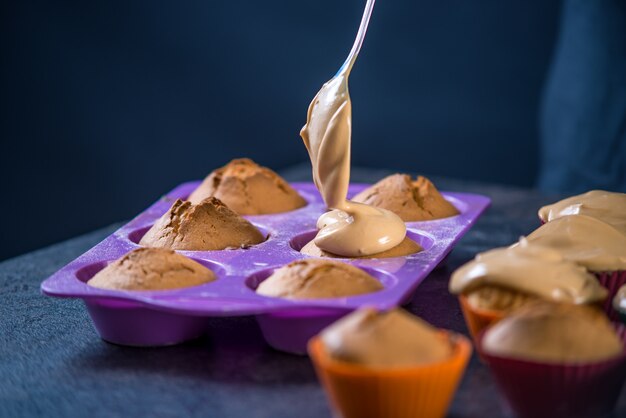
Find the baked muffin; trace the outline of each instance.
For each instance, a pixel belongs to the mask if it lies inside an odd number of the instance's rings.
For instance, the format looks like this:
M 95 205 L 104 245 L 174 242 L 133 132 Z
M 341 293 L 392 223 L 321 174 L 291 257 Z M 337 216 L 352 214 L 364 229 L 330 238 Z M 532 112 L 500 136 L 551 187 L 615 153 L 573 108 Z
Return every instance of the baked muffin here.
M 195 286 L 214 281 L 216 277 L 212 271 L 200 264 L 171 250 L 162 248 L 140 248 L 129 252 L 100 271 L 86 283 L 97 288 L 135 291 L 175 289 Z
M 196 204 L 178 199 L 167 212 L 149 229 L 138 244 L 149 247 L 160 247 L 178 250 L 199 251 L 220 250 L 230 248 L 244 248 L 263 242 L 265 237 L 254 225 L 231 210 L 218 199 L 214 197 L 209 197 Z
M 453 273 L 449 285 L 450 292 L 458 295 L 468 327 L 474 337 L 484 328 L 527 303 L 542 299 L 550 301 L 577 304 L 596 304 L 605 300 L 607 292 L 600 284 L 597 279 L 583 268 L 565 259 L 557 250 L 538 245 L 529 245 L 523 239 L 518 246 L 496 249 L 478 254 L 475 259 L 462 266 Z
M 350 200 L 390 210 L 402 218 L 405 222 L 430 220 L 444 218 L 459 214 L 458 210 L 442 196 L 430 180 L 422 176 L 413 181 L 409 175 L 401 174 L 395 174 L 386 177 L 355 196 Z
M 327 328 L 319 335 L 328 354 L 336 360 L 373 367 L 405 367 L 444 361 L 452 355 L 453 345 L 449 335 L 444 334 L 424 321 L 411 315 L 402 309 L 396 309 L 386 312 L 378 312 L 373 309 L 365 308 L 343 318 Z
M 254 215 L 269 214 L 289 211 L 305 206 L 306 202 L 286 181 L 273 171 L 268 168 L 260 166 L 251 160 L 246 158 L 232 160 L 226 165 L 211 172 L 194 192 L 190 195 L 188 200 L 193 203 L 198 203 L 208 197 L 217 197 L 231 209 L 241 215 Z
M 420 252 L 424 249 L 419 244 L 407 237 L 405 237 L 403 241 L 398 245 L 388 250 L 375 254 L 366 256 L 350 257 L 351 258 L 386 258 L 401 257 Z M 346 258 L 345 256 L 337 255 L 321 249 L 315 244 L 314 240 L 310 240 L 300 251 L 302 253 L 311 256 L 317 257 L 340 258 Z
M 383 285 L 376 279 L 361 269 L 341 262 L 318 259 L 306 259 L 292 262 L 278 269 L 258 286 L 256 293 L 265 296 L 292 299 L 311 299 L 344 297 L 376 292 L 383 289 Z
M 471 345 L 467 339 L 451 332 L 436 329 L 427 323 L 400 309 L 395 309 L 388 312 L 379 312 L 373 309 L 364 308 L 350 314 L 331 325 L 309 342 L 309 353 L 337 416 L 365 418 L 370 417 L 410 417 L 414 416 L 444 417 L 471 354 Z
M 551 303 L 534 303 L 520 309 L 485 331 L 481 344 L 484 353 L 522 360 L 558 363 L 579 363 L 605 360 L 619 355 L 623 350 L 623 344 L 609 321 L 603 313 L 593 307 Z
M 626 375 L 626 354 L 624 350 L 623 337 L 619 336 L 603 313 L 591 307 L 567 304 L 541 303 L 524 306 L 483 333 L 479 347 L 483 358 L 491 369 L 497 383 L 518 417 L 591 417 L 604 416 L 612 410 L 618 397 Z
M 573 196 L 550 205 L 540 208 L 538 215 L 543 222 L 549 222 L 560 217 L 570 215 L 586 215 L 600 220 L 613 226 L 623 234 L 626 234 L 626 194 L 599 190 L 593 190 L 582 194 Z
M 598 219 L 583 215 L 567 215 L 555 219 L 543 225 L 532 233 L 526 238 L 529 245 L 540 245 L 549 247 L 556 250 L 566 259 L 586 268 L 596 276 L 601 285 L 608 289 L 609 294 L 604 306 L 605 312 L 614 318 L 618 316 L 612 308 L 611 302 L 619 287 L 626 284 L 626 236 L 612 226 Z

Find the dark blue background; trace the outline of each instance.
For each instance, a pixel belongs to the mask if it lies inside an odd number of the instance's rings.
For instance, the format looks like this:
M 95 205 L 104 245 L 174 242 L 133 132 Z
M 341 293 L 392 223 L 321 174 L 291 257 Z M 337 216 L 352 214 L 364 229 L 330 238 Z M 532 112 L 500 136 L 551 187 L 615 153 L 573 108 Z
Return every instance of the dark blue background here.
M 3 238 L 0 249 L 1 259 L 134 215 L 179 182 L 200 178 L 233 157 L 248 156 L 277 170 L 307 159 L 298 132 L 305 120 L 307 106 L 321 85 L 337 71 L 352 44 L 364 2 L 355 0 L 277 1 L 29 1 L 2 3 L 1 158 Z M 538 167 L 538 107 L 558 28 L 559 1 L 463 0 L 402 1 L 378 0 L 362 53 L 351 77 L 353 108 L 353 164 L 526 186 L 534 186 Z

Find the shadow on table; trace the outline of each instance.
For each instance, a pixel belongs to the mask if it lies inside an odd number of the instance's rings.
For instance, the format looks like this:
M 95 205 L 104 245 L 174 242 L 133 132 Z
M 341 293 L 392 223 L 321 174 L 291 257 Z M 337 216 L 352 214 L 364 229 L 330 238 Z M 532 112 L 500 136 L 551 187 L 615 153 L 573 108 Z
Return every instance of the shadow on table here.
M 130 347 L 120 346 L 101 341 L 95 343 L 70 360 L 73 367 L 101 372 L 109 371 L 144 372 L 173 376 L 182 376 L 233 384 L 278 385 L 304 383 L 316 383 L 317 379 L 308 357 L 291 355 L 274 350 L 265 343 L 256 323 L 252 316 L 238 318 L 216 318 L 211 320 L 208 334 L 196 340 L 169 347 Z

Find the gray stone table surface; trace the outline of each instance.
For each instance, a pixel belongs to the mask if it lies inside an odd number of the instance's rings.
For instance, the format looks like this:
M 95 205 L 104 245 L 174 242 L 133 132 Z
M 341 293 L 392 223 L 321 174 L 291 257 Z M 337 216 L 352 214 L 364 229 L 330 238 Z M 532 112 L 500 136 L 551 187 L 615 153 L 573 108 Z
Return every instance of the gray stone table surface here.
M 328 405 L 308 359 L 277 352 L 266 346 L 252 317 L 213 319 L 208 336 L 186 344 L 163 348 L 129 348 L 109 344 L 98 339 L 81 300 L 48 298 L 40 294 L 39 285 L 45 278 L 113 232 L 120 225 L 114 225 L 89 234 L 3 262 L 0 267 L 0 417 L 137 416 L 175 417 L 188 416 L 223 417 L 330 417 Z M 509 244 L 538 226 L 537 208 L 563 196 L 548 196 L 529 190 L 433 178 L 439 189 L 480 193 L 492 197 L 492 206 L 454 249 L 444 267 L 437 269 L 420 285 L 407 309 L 437 326 L 468 334 L 456 299 L 447 293 L 447 284 L 452 271 L 480 251 Z M 474 354 L 449 412 L 450 417 L 500 417 L 505 413 L 487 368 L 479 362 Z M 354 169 L 353 181 L 372 182 L 391 172 L 383 170 Z M 293 181 L 310 180 L 308 164 L 284 171 L 286 178 Z M 615 416 L 626 416 L 626 394 L 623 390 Z

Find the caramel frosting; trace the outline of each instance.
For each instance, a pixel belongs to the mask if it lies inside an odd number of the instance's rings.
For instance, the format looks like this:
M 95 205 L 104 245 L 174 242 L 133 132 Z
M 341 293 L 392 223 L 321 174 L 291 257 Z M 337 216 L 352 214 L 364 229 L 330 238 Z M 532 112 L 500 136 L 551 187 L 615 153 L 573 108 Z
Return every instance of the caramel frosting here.
M 278 269 L 258 286 L 257 293 L 264 296 L 277 297 L 292 299 L 305 299 L 336 298 L 376 292 L 383 289 L 382 283 L 361 269 L 341 262 L 318 259 L 306 259 L 292 262 Z
M 592 271 L 603 271 L 626 270 L 626 236 L 612 226 L 598 219 L 583 215 L 567 215 L 548 222 L 537 229 L 526 238 L 528 245 L 538 245 L 551 248 L 558 251 L 565 259 L 576 263 Z
M 178 250 L 200 251 L 219 250 L 230 248 L 245 248 L 263 242 L 265 237 L 254 225 L 231 210 L 218 199 L 214 197 L 210 197 L 196 204 L 178 199 L 167 212 L 148 230 L 139 243 L 141 245 L 151 247 L 160 247 Z
M 190 202 L 196 204 L 208 197 L 214 196 L 218 198 L 232 210 L 241 215 L 254 215 L 278 213 L 293 210 L 305 206 L 306 202 L 285 180 L 269 168 L 260 166 L 250 159 L 244 158 L 233 160 L 223 167 L 213 171 L 188 198 Z
M 195 286 L 215 280 L 215 275 L 211 270 L 192 260 L 169 249 L 159 248 L 139 248 L 128 253 L 103 269 L 87 282 L 90 286 L 106 289 L 129 290 L 135 291 L 148 290 L 159 290 L 174 289 Z
M 362 259 L 366 258 L 370 259 L 375 258 L 386 258 L 401 257 L 420 252 L 422 248 L 419 244 L 407 237 L 398 245 L 388 250 L 371 255 L 356 257 L 351 257 Z M 341 258 L 342 256 L 331 253 L 320 248 L 315 244 L 314 239 L 305 245 L 300 251 L 303 254 L 318 257 Z
M 556 203 L 542 207 L 539 211 L 539 217 L 545 222 L 549 222 L 560 217 L 570 215 L 586 215 L 598 219 L 611 225 L 621 232 L 622 234 L 626 234 L 626 194 L 599 190 L 593 190 L 583 194 L 567 198 Z
M 462 266 L 453 273 L 449 285 L 450 292 L 456 294 L 465 294 L 484 286 L 497 286 L 510 289 L 556 302 L 565 302 L 575 304 L 582 304 L 598 302 L 604 300 L 607 295 L 607 290 L 600 285 L 597 279 L 584 268 L 564 258 L 558 251 L 537 245 L 528 245 L 523 239 L 518 246 L 491 250 L 477 255 L 475 259 Z
M 543 302 L 525 306 L 497 323 L 487 330 L 482 340 L 482 348 L 485 353 L 515 359 L 553 363 L 573 363 L 603 361 L 619 355 L 624 351 L 623 343 L 616 334 L 606 316 L 597 307 L 547 303 Z
M 354 45 L 348 57 L 338 73 L 321 88 L 308 108 L 307 121 L 300 133 L 311 159 L 314 181 L 328 208 L 333 209 L 319 218 L 317 225 L 320 231 L 314 242 L 320 248 L 331 253 L 347 257 L 355 257 L 375 254 L 391 249 L 402 242 L 406 234 L 406 228 L 402 219 L 390 211 L 346 200 L 349 182 L 350 165 L 351 122 L 351 103 L 348 87 L 348 78 L 364 37 L 373 5 L 373 0 L 368 0 L 366 7 Z
M 338 360 L 374 367 L 408 367 L 444 361 L 453 354 L 453 345 L 448 336 L 424 321 L 400 309 L 395 309 L 388 312 L 381 312 L 368 308 L 362 308 L 341 319 L 328 327 L 320 334 L 322 342 L 329 355 Z
M 431 181 L 425 177 L 419 175 L 414 182 L 408 174 L 394 174 L 384 178 L 352 198 L 353 201 L 367 204 L 392 211 L 398 215 L 404 221 L 420 221 L 444 218 L 456 215 L 460 212 L 443 197 Z

